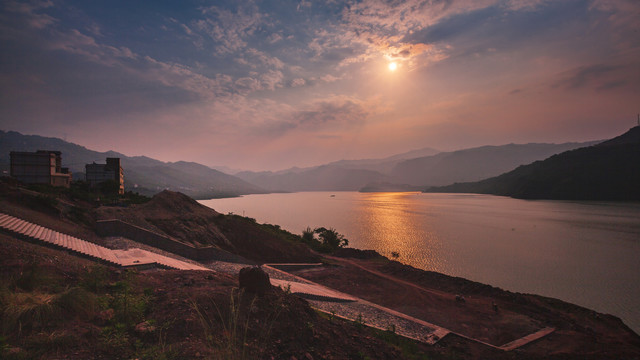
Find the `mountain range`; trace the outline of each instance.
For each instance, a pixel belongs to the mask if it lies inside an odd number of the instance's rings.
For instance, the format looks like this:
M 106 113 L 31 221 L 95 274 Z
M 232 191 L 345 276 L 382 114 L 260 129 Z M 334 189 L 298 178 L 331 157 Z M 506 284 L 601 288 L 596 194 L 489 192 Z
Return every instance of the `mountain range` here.
M 428 188 L 428 192 L 478 193 L 509 196 L 517 198 L 530 199 L 582 200 L 635 201 L 640 200 L 640 126 L 636 126 L 624 134 L 612 139 L 595 145 L 564 152 L 541 161 L 537 161 L 527 165 L 520 166 L 514 170 L 495 177 L 475 182 L 458 183 L 446 186 Z
M 269 171 L 260 172 L 244 171 L 230 175 L 198 163 L 181 161 L 175 162 L 164 162 L 144 156 L 130 157 L 114 151 L 99 152 L 56 138 L 20 134 L 12 131 L 0 131 L 0 171 L 8 172 L 10 151 L 58 150 L 62 152 L 63 166 L 71 168 L 75 180 L 84 180 L 84 165 L 94 162 L 103 163 L 107 157 L 119 157 L 125 172 L 125 189 L 148 195 L 152 195 L 166 189 L 185 193 L 189 196 L 200 199 L 272 192 L 319 191 L 410 191 L 422 190 L 429 186 L 476 181 L 505 173 L 518 167 L 566 151 L 595 144 L 599 142 L 553 144 L 511 144 L 499 146 L 485 146 L 442 153 L 429 147 L 379 159 L 342 160 L 315 167 L 295 168 L 275 172 Z
M 504 173 L 524 164 L 543 159 L 555 154 L 568 150 L 593 145 L 599 141 L 580 143 L 546 144 L 533 143 L 529 144 L 511 144 L 499 146 L 485 146 L 449 152 L 439 152 L 433 149 L 427 148 L 382 159 L 354 160 L 343 160 L 316 167 L 304 168 L 293 168 L 276 172 L 255 172 L 247 171 L 234 174 L 246 181 L 271 191 L 315 191 L 319 190 L 370 191 L 402 191 L 423 189 L 427 186 L 446 185 L 453 183 L 479 180 Z
M 236 177 L 229 175 L 194 162 L 164 162 L 143 156 L 130 157 L 113 151 L 101 152 L 90 150 L 82 146 L 64 141 L 57 138 L 45 137 L 34 135 L 25 135 L 11 131 L 0 131 L 0 171 L 9 174 L 9 151 L 57 150 L 62 152 L 62 165 L 72 171 L 74 180 L 84 180 L 85 164 L 95 163 L 105 163 L 107 157 L 119 157 L 124 170 L 125 180 L 125 189 L 148 195 L 152 195 L 166 189 L 178 191 L 195 198 L 207 198 L 237 196 L 245 194 L 262 193 L 267 192 L 257 186 L 248 183 Z

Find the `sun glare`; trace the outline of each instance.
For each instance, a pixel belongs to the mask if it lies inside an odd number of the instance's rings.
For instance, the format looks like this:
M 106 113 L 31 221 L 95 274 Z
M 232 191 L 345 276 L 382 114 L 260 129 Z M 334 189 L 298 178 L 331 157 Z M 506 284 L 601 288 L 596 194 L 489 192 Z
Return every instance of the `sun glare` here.
M 388 64 L 388 67 L 390 71 L 394 71 L 396 70 L 398 66 L 396 62 L 392 62 Z

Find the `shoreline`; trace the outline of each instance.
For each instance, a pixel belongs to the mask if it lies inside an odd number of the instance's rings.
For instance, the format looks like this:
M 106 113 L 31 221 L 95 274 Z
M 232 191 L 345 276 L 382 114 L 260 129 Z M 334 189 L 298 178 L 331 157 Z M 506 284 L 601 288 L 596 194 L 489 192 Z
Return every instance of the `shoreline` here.
M 391 259 L 391 251 L 398 251 L 389 248 L 387 252 L 381 252 L 379 248 L 370 245 L 375 242 L 370 240 L 364 241 L 359 240 L 357 235 L 349 234 L 349 227 L 352 216 L 345 220 L 344 218 L 350 216 L 349 212 L 358 210 L 331 208 L 339 213 L 341 218 L 335 218 L 328 215 L 319 208 L 326 206 L 333 206 L 338 203 L 340 207 L 349 207 L 353 199 L 363 199 L 367 197 L 382 199 L 386 194 L 375 194 L 352 192 L 304 192 L 288 194 L 282 198 L 275 195 L 262 195 L 259 201 L 269 203 L 279 203 L 278 207 L 289 208 L 290 216 L 281 216 L 278 209 L 262 208 L 257 206 L 251 201 L 252 197 L 248 196 L 237 202 L 225 202 L 224 198 L 220 204 L 212 203 L 210 207 L 219 209 L 224 212 L 230 211 L 236 213 L 235 209 L 245 209 L 246 216 L 253 218 L 262 223 L 278 223 L 285 229 L 295 233 L 301 231 L 306 225 L 298 221 L 299 225 L 295 225 L 298 218 L 307 214 L 306 210 L 296 208 L 296 204 L 317 204 L 313 213 L 309 217 L 334 219 L 324 223 L 313 224 L 313 221 L 308 221 L 312 226 L 321 226 L 329 223 L 350 240 L 350 246 L 359 249 L 370 249 L 377 250 Z M 586 284 L 593 280 L 586 275 L 573 281 L 565 280 L 570 288 L 559 285 L 552 287 L 542 280 L 546 277 L 540 279 L 534 278 L 533 286 L 523 286 L 521 281 L 515 282 L 511 280 L 506 272 L 499 272 L 495 269 L 496 263 L 491 264 L 491 268 L 487 267 L 479 273 L 473 272 L 448 271 L 440 267 L 425 266 L 426 262 L 414 262 L 407 252 L 400 250 L 400 261 L 420 269 L 431 271 L 435 271 L 453 276 L 459 276 L 483 283 L 488 283 L 507 290 L 533 294 L 540 294 L 548 297 L 561 299 L 603 312 L 615 314 L 625 321 L 636 332 L 640 332 L 640 313 L 635 314 L 631 311 L 635 308 L 629 302 L 633 295 L 628 295 L 613 302 L 610 300 L 600 301 L 592 299 L 602 298 L 604 294 L 610 294 L 610 289 L 599 294 L 591 286 Z M 570 209 L 577 207 L 586 214 L 595 211 L 607 210 L 612 205 L 617 208 L 626 209 L 625 211 L 637 211 L 640 204 L 601 202 L 586 202 L 546 200 L 529 201 L 489 195 L 474 195 L 467 197 L 460 198 L 469 200 L 478 199 L 482 200 L 487 199 L 497 200 L 501 203 L 523 204 L 534 209 L 546 206 L 559 206 L 563 209 Z M 506 235 L 523 236 L 521 229 L 524 225 L 516 226 L 514 231 L 508 226 L 502 230 Z M 445 194 L 434 194 L 434 198 L 419 194 L 414 199 L 443 199 L 449 201 Z M 550 239 L 539 246 L 545 246 L 553 248 L 561 245 L 553 245 L 554 243 L 569 244 L 564 238 L 557 242 Z M 460 257 L 465 255 L 459 253 L 457 258 L 447 264 L 450 271 L 452 266 L 462 261 Z M 546 266 L 541 266 L 544 276 L 554 276 L 553 271 Z M 505 280 L 496 281 L 489 275 L 498 272 Z M 560 278 L 570 278 L 575 275 L 569 273 L 561 273 Z M 412 197 L 411 193 L 396 193 L 402 198 Z M 583 294 L 579 293 L 581 287 L 589 288 L 587 293 Z M 389 235 L 390 239 L 397 238 L 403 238 L 401 234 Z M 628 235 L 635 234 L 634 229 L 630 227 Z M 452 198 L 459 199 L 460 194 L 452 194 Z M 590 241 L 596 241 L 597 237 L 589 236 Z M 474 245 L 477 251 L 483 251 L 481 247 Z M 623 293 L 630 294 L 629 290 L 622 289 Z M 538 223 L 537 232 L 543 231 Z M 204 205 L 209 206 L 208 201 L 201 201 Z M 578 270 L 586 265 L 576 265 Z M 588 226 L 600 226 L 594 222 Z M 637 283 L 637 279 L 629 282 L 629 284 Z M 572 294 L 571 291 L 578 291 L 577 296 Z M 476 227 L 476 232 L 485 232 Z M 489 238 L 489 235 L 483 235 L 482 239 Z M 574 259 L 579 264 L 584 260 Z M 334 198 L 330 198 L 330 194 L 338 195 Z M 529 239 L 535 236 L 525 234 Z M 477 265 L 481 264 L 480 260 L 475 260 Z M 637 286 L 630 289 L 637 292 Z M 561 269 L 568 266 L 559 264 Z M 465 248 L 456 248 L 458 252 Z M 410 233 L 405 229 L 400 232 Z M 615 281 L 615 285 L 623 281 Z M 377 232 L 387 230 L 372 230 Z M 528 266 L 525 261 L 522 266 Z M 503 260 L 497 259 L 498 264 Z M 600 247 L 607 245 L 600 243 Z M 449 227 L 455 226 L 453 222 Z M 588 273 L 596 270 L 590 269 Z M 537 249 L 532 253 L 537 254 Z M 375 215 L 364 215 L 367 217 Z M 496 247 L 494 251 L 498 251 Z

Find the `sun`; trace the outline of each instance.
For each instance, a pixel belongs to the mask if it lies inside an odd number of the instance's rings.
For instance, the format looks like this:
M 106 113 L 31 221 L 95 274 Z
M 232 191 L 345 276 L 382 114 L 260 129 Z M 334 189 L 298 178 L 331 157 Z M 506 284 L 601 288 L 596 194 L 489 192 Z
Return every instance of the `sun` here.
M 388 64 L 388 69 L 393 72 L 394 71 L 396 70 L 398 66 L 396 62 L 392 62 Z

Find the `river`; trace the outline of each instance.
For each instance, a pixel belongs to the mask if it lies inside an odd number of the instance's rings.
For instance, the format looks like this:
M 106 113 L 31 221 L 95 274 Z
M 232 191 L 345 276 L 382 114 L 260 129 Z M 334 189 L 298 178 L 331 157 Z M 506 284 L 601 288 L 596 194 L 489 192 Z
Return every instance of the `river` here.
M 322 192 L 303 192 L 284 194 L 253 195 L 236 198 L 205 200 L 199 202 L 223 213 L 233 213 L 254 218 L 261 223 L 277 224 L 298 235 L 307 227 L 332 227 L 348 238 L 350 247 L 376 250 L 389 258 L 393 252 L 399 253 L 399 261 L 423 269 L 461 277 L 517 292 L 532 293 L 557 298 L 602 312 L 616 315 L 635 331 L 640 334 L 640 222 L 640 203 L 624 203 L 523 200 L 487 195 L 459 194 Z

